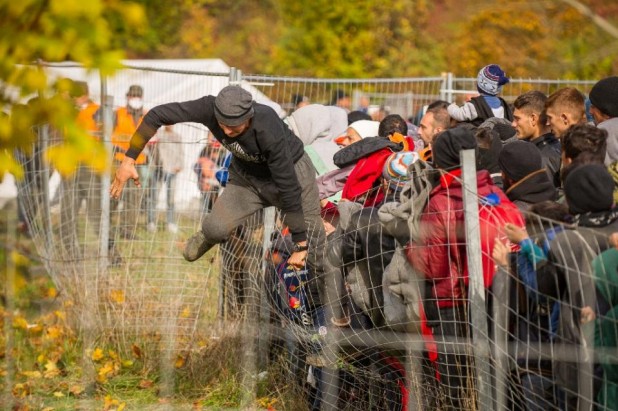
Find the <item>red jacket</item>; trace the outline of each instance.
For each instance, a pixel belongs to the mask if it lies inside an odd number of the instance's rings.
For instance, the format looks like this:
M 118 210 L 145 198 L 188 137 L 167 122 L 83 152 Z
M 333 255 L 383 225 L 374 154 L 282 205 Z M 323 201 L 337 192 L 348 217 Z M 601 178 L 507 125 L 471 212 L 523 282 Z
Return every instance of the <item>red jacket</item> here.
M 365 195 L 368 197 L 362 202 L 367 206 L 372 206 L 382 200 L 384 195 L 382 190 L 376 187 L 377 183 L 382 175 L 383 167 L 387 159 L 393 152 L 388 148 L 384 148 L 359 160 L 349 175 L 342 192 L 342 198 L 352 201 L 357 201 Z
M 463 192 L 461 182 L 457 177 L 461 170 L 443 175 L 439 185 L 432 190 L 429 201 L 421 216 L 419 240 L 407 247 L 407 257 L 412 265 L 429 280 L 433 282 L 432 290 L 439 308 L 450 307 L 462 304 L 467 296 L 468 274 L 463 204 Z M 483 273 L 486 288 L 491 285 L 495 271 L 495 265 L 491 256 L 496 237 L 501 237 L 500 230 L 507 223 L 512 223 L 522 227 L 526 226 L 519 210 L 493 182 L 488 172 L 484 170 L 477 173 L 478 197 L 482 198 L 492 193 L 498 197 L 500 206 L 492 208 L 491 214 L 487 214 L 485 210 L 480 212 L 481 241 Z
M 373 206 L 381 202 L 384 197 L 384 193 L 379 184 L 385 162 L 394 151 L 389 148 L 383 148 L 358 160 L 348 177 L 342 191 L 342 198 L 352 201 L 358 201 L 366 196 L 363 202 L 365 206 Z M 401 142 L 404 150 L 411 151 L 415 148 L 412 138 L 395 134 L 396 137 L 391 138 L 391 141 Z

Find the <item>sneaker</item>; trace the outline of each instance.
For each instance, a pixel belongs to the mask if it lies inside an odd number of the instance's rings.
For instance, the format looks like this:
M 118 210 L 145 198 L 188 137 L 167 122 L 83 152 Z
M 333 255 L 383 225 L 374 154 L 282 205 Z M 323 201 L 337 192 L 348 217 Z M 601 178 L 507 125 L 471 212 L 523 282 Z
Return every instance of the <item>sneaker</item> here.
M 178 227 L 177 225 L 173 223 L 169 223 L 167 226 L 167 229 L 169 232 L 174 234 L 178 232 Z
M 211 245 L 207 242 L 204 234 L 202 231 L 198 231 L 187 240 L 183 252 L 183 256 L 187 261 L 192 262 L 200 258 L 210 249 Z
M 154 222 L 149 222 L 147 226 L 147 231 L 153 233 L 157 231 L 157 230 L 156 226 Z

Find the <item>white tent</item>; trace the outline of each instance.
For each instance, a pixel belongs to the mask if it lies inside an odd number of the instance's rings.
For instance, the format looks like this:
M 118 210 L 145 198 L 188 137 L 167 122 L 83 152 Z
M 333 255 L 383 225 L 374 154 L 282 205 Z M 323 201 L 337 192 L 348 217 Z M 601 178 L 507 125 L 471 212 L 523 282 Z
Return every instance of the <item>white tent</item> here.
M 229 84 L 230 67 L 220 59 L 181 59 L 177 60 L 123 60 L 123 65 L 128 68 L 117 71 L 114 76 L 107 79 L 106 94 L 113 99 L 112 103 L 115 108 L 126 104 L 125 95 L 131 85 L 140 85 L 144 90 L 144 103 L 146 109 L 165 103 L 197 99 L 205 95 L 216 95 L 224 87 Z M 183 138 L 185 154 L 185 168 L 176 179 L 187 184 L 177 184 L 176 203 L 179 209 L 190 203 L 193 198 L 199 197 L 196 176 L 192 169 L 199 153 L 206 141 L 207 131 L 202 125 L 192 124 L 175 125 L 175 131 L 181 134 Z M 47 68 L 50 78 L 65 77 L 88 82 L 90 95 L 95 102 L 101 102 L 101 79 L 98 71 L 91 71 L 78 67 L 75 63 L 67 62 Z M 277 103 L 273 102 L 257 89 L 243 82 L 242 87 L 252 93 L 255 101 L 272 106 L 282 117 L 286 114 Z M 17 194 L 12 180 L 9 176 L 0 186 L 0 198 L 13 197 Z M 209 73 L 212 75 L 205 75 L 201 73 Z M 153 70 L 166 70 L 164 72 Z

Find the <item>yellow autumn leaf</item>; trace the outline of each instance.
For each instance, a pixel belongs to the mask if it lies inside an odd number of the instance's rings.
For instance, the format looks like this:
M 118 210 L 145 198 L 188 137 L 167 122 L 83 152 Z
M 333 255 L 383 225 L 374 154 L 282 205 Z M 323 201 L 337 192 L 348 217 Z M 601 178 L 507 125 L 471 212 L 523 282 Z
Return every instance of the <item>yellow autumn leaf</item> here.
M 29 393 L 30 391 L 30 387 L 28 383 L 19 383 L 14 385 L 12 389 L 12 393 L 15 397 L 22 398 L 26 397 Z
M 57 391 L 53 393 L 53 396 L 58 398 L 65 397 L 65 394 L 59 391 Z
M 178 355 L 174 365 L 175 365 L 175 368 L 181 368 L 185 365 L 186 359 L 182 355 Z
M 100 361 L 103 357 L 104 359 L 104 353 L 102 349 L 100 348 L 96 348 L 93 352 L 91 357 L 93 361 Z
M 57 289 L 54 287 L 50 287 L 47 291 L 47 297 L 50 298 L 55 298 L 57 295 Z
M 84 392 L 84 388 L 81 386 L 76 384 L 69 387 L 69 392 L 75 396 L 79 396 L 80 394 Z
M 35 323 L 37 324 L 30 324 L 27 326 L 29 334 L 37 334 L 42 332 L 43 330 L 43 325 L 39 323 Z
M 110 293 L 111 300 L 119 304 L 121 304 L 125 302 L 125 295 L 123 290 L 112 290 Z
M 60 175 L 65 177 L 70 176 L 74 173 L 78 165 L 77 159 L 79 154 L 75 147 L 65 144 L 60 144 L 62 145 L 53 146 L 47 149 L 47 150 L 44 154 L 45 160 L 49 163 L 53 164 Z
M 181 317 L 184 318 L 188 318 L 190 316 L 191 312 L 190 308 L 189 307 L 185 307 L 181 313 Z
M 29 259 L 24 255 L 16 251 L 12 251 L 11 254 L 11 258 L 14 264 L 19 267 L 20 266 L 27 266 L 29 263 Z
M 117 411 L 124 409 L 126 405 L 125 403 L 120 403 L 120 401 L 116 399 L 113 399 L 109 394 L 105 396 L 104 401 L 104 410 L 107 411 L 112 411 L 110 410 L 114 409 Z M 117 408 L 112 408 L 113 406 L 117 406 Z
M 118 360 L 119 358 L 118 354 L 113 350 L 108 350 L 108 354 L 110 358 L 114 360 Z
M 57 366 L 55 362 L 53 362 L 50 360 L 48 360 L 45 365 L 45 370 L 44 374 L 43 374 L 45 378 L 50 379 L 60 374 L 60 371 Z
M 123 360 L 121 364 L 123 367 L 128 368 L 132 367 L 134 363 L 132 360 Z
M 28 328 L 28 324 L 25 318 L 20 316 L 17 316 L 13 318 L 13 328 L 26 330 Z
M 113 365 L 112 363 L 108 361 L 99 369 L 98 374 L 101 375 L 107 376 L 110 374 L 112 374 L 114 370 Z
M 54 313 L 57 318 L 64 321 L 66 317 L 64 312 L 57 310 L 55 310 Z
M 112 399 L 111 394 L 110 396 L 109 394 L 104 397 L 104 409 L 107 410 L 113 405 L 117 404 L 118 401 Z
M 56 409 L 53 407 L 46 407 L 41 410 L 42 411 L 53 411 Z
M 60 338 L 63 334 L 63 329 L 57 326 L 50 326 L 46 331 L 46 337 L 52 340 L 56 340 Z
M 31 378 L 37 379 L 42 377 L 42 373 L 40 371 L 36 370 L 34 371 L 22 371 L 21 374 L 22 375 L 26 377 Z
M 103 384 L 107 383 L 108 380 L 106 376 L 105 375 L 97 374 L 96 379 L 97 382 L 101 384 Z M 107 409 L 106 407 L 105 409 Z

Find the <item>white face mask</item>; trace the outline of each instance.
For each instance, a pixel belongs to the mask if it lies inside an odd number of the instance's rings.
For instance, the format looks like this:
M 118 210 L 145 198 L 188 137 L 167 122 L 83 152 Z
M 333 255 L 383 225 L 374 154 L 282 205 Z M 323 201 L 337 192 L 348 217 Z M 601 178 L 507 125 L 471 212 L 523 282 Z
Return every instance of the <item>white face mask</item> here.
M 133 109 L 138 110 L 142 108 L 143 106 L 143 102 L 141 98 L 129 98 L 128 101 L 128 106 Z

